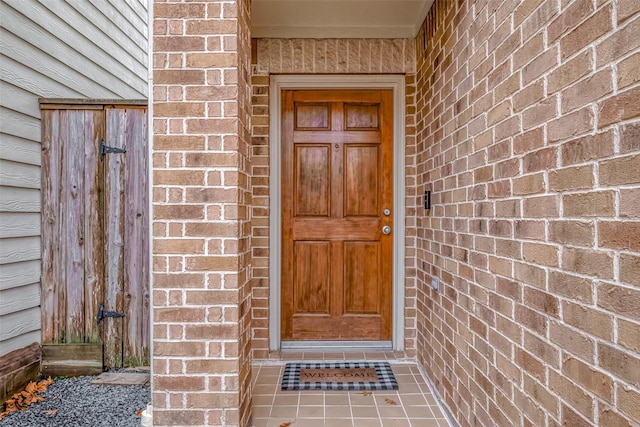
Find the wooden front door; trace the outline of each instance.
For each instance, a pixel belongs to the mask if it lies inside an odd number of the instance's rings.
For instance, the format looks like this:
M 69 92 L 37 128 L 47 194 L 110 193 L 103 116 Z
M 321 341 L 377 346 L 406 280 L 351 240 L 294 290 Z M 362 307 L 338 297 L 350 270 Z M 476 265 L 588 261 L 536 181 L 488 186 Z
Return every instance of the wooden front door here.
M 129 105 L 109 106 L 84 104 L 78 105 L 42 104 L 42 280 L 42 327 L 43 359 L 51 352 L 53 360 L 61 355 L 72 360 L 75 366 L 69 373 L 83 373 L 81 360 L 88 359 L 86 367 L 100 369 L 130 365 L 137 366 L 149 364 L 150 321 L 149 316 L 149 241 L 147 107 Z M 46 360 L 53 366 L 58 362 Z M 113 317 L 119 312 L 124 317 Z M 60 370 L 61 375 L 68 371 Z
M 390 340 L 392 327 L 392 264 L 393 184 L 392 180 L 393 150 L 393 98 L 391 90 L 285 90 L 282 94 L 282 289 L 281 336 L 282 340 Z

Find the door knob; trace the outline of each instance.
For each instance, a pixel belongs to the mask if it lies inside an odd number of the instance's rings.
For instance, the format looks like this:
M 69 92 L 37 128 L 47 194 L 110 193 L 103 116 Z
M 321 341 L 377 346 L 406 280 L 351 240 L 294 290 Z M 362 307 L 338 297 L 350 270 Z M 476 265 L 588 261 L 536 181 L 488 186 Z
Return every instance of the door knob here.
M 391 227 L 387 225 L 388 226 L 383 226 L 382 229 L 382 233 L 386 235 L 390 234 L 391 232 Z

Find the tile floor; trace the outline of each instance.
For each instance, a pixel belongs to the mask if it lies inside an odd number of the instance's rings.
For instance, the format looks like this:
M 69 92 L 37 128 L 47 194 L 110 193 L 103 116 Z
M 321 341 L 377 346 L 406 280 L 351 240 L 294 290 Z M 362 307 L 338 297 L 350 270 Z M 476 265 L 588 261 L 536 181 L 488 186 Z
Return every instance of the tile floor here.
M 375 391 L 371 392 L 353 391 L 281 391 L 280 386 L 285 360 L 293 360 L 283 354 L 281 363 L 258 364 L 253 366 L 253 427 L 279 427 L 283 426 L 298 427 L 450 427 L 430 391 L 416 364 L 404 362 L 390 361 L 399 386 L 399 391 Z M 335 354 L 325 353 L 300 358 L 296 360 L 355 360 L 350 353 L 343 354 L 341 358 L 330 358 Z M 361 357 L 360 360 L 373 360 L 372 357 Z M 383 357 L 374 360 L 389 360 Z

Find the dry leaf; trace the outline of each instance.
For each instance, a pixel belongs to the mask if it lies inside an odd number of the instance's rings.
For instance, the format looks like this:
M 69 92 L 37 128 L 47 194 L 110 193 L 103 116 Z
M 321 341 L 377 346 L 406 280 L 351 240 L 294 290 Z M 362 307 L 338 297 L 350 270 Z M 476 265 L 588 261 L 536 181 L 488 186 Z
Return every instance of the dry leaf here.
M 372 394 L 372 392 L 370 391 L 363 391 L 361 394 L 364 396 L 371 396 Z
M 283 423 L 279 426 L 282 427 L 288 427 L 292 424 L 294 423 L 292 422 L 287 422 Z
M 11 412 L 21 410 L 27 410 L 29 405 L 35 402 L 44 401 L 44 398 L 35 394 L 45 392 L 49 385 L 53 383 L 53 381 L 50 376 L 48 379 L 37 382 L 30 382 L 23 391 L 15 393 L 12 398 L 6 401 L 5 411 L 0 414 L 0 420 L 7 416 Z
M 56 409 L 51 409 L 43 411 L 45 413 L 43 414 L 50 415 L 54 415 L 59 411 Z
M 139 409 L 141 410 L 136 411 L 136 416 L 140 417 L 144 411 L 144 409 Z
M 385 398 L 385 402 L 390 405 L 397 405 L 397 402 L 391 399 L 387 398 Z

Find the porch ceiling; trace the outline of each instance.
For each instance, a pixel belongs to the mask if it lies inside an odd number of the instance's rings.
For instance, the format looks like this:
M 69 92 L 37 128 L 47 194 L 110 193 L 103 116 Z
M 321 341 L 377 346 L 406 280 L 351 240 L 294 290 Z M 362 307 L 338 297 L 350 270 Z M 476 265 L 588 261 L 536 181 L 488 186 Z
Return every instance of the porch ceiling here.
M 423 21 L 434 0 L 252 0 L 252 37 L 259 38 L 412 38 L 416 36 Z

